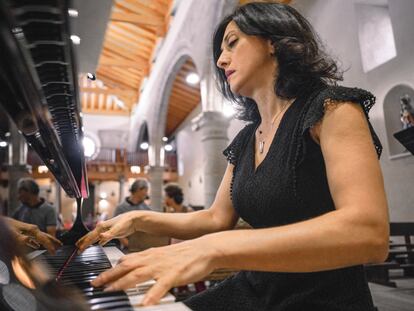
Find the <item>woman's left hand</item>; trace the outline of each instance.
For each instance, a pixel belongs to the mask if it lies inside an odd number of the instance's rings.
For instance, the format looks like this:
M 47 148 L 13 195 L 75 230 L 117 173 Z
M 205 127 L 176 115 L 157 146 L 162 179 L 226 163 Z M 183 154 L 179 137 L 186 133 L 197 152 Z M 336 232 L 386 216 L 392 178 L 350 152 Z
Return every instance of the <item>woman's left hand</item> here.
M 173 287 L 179 286 L 198 281 L 209 274 L 215 269 L 214 265 L 215 249 L 209 245 L 205 239 L 201 238 L 193 240 L 187 241 L 163 247 L 152 248 L 144 251 L 123 256 L 117 266 L 109 270 L 104 272 L 91 282 L 94 287 L 107 286 L 106 290 L 124 290 L 135 286 L 139 283 L 154 279 L 156 282 L 145 296 L 142 302 L 143 305 L 150 305 L 158 303 L 161 298 Z
M 41 245 L 47 249 L 51 254 L 54 254 L 56 249 L 62 246 L 62 242 L 50 235 L 46 233 L 41 231 L 36 225 L 30 224 L 25 223 L 8 217 L 5 217 L 6 222 L 8 223 L 15 234 L 17 241 L 22 245 L 26 245 L 37 250 Z

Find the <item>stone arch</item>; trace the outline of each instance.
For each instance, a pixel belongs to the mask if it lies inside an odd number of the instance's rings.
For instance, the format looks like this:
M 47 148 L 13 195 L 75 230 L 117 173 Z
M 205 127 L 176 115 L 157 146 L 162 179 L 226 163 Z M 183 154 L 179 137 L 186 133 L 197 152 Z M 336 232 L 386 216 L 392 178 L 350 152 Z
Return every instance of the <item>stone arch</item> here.
M 149 144 L 150 144 L 148 126 L 147 121 L 143 121 L 141 125 L 140 126 L 136 143 L 135 150 L 135 151 L 139 151 L 141 143 L 146 142 Z
M 400 120 L 400 97 L 406 94 L 410 96 L 414 101 L 414 91 L 413 87 L 407 84 L 398 84 L 391 88 L 387 93 L 384 99 L 383 105 L 384 113 L 384 118 L 389 149 L 389 155 L 392 157 L 407 152 L 405 148 L 394 138 L 393 134 L 398 131 L 402 130 L 402 124 Z
M 167 72 L 166 77 L 160 85 L 162 84 L 159 101 L 160 105 L 155 105 L 154 115 L 152 124 L 153 126 L 150 130 L 150 165 L 161 165 L 161 160 L 160 153 L 162 146 L 162 138 L 164 135 L 169 102 L 174 80 L 181 67 L 186 62 L 187 58 L 191 58 L 188 48 L 183 48 L 178 50 L 169 67 L 166 71 Z M 197 67 L 197 65 L 194 61 L 197 72 L 201 72 Z

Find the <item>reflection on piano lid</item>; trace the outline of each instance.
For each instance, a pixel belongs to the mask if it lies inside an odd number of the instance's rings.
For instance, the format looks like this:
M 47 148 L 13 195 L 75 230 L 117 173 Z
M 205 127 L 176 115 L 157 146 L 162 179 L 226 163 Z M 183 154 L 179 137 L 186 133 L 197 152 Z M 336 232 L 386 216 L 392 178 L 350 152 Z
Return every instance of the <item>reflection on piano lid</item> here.
M 82 143 L 83 135 L 78 92 L 76 66 L 70 36 L 68 17 L 68 1 L 62 0 L 1 0 L 0 8 L 0 103 L 14 122 L 29 144 L 38 154 L 69 196 L 79 198 L 88 196 L 88 191 L 85 162 Z
M 134 288 L 129 289 L 125 292 L 121 291 L 111 292 L 104 292 L 102 288 L 92 288 L 89 282 L 95 278 L 104 271 L 116 265 L 120 258 L 124 255 L 120 250 L 115 247 L 107 247 L 93 246 L 88 248 L 80 255 L 76 255 L 63 272 L 59 282 L 62 284 L 77 287 L 83 294 L 92 310 L 105 310 L 124 311 L 129 310 L 148 311 L 152 310 L 171 311 L 186 311 L 191 310 L 182 303 L 175 303 L 175 297 L 168 293 L 161 301 L 159 305 L 145 307 L 139 306 L 146 292 L 154 283 L 154 281 L 149 281 L 138 285 Z M 56 275 L 63 263 L 75 248 L 72 246 L 64 246 L 57 251 L 56 255 L 52 256 L 46 253 L 40 254 L 37 252 L 34 260 L 36 260 L 47 266 L 51 275 Z

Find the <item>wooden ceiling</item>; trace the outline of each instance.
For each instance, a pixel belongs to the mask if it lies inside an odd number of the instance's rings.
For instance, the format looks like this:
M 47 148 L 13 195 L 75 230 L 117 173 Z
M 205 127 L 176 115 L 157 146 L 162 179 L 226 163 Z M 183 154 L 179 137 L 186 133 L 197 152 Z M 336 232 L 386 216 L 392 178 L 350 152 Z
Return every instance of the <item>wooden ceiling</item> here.
M 138 102 L 141 85 L 151 69 L 153 57 L 158 43 L 165 35 L 169 26 L 173 0 L 115 0 L 109 22 L 107 26 L 104 42 L 97 69 L 96 76 L 99 81 L 91 84 L 81 77 L 80 87 L 82 102 L 82 109 L 85 113 L 112 114 L 130 114 L 134 105 Z M 112 99 L 117 97 L 117 101 Z
M 150 73 L 157 47 L 162 38 L 166 35 L 171 19 L 171 13 L 174 0 L 115 0 L 109 23 L 107 27 L 102 51 L 100 57 L 96 74 L 97 81 L 89 81 L 85 76 L 81 76 L 80 81 L 82 109 L 83 113 L 121 115 L 130 115 L 134 106 L 138 101 L 143 81 Z M 200 92 L 199 85 L 189 85 L 185 80 L 188 74 L 192 72 L 196 73 L 194 63 L 189 59 L 181 68 L 175 79 L 171 93 L 166 122 L 165 135 L 170 136 L 200 102 Z M 239 4 L 245 4 L 253 0 L 240 0 Z M 290 3 L 292 0 L 281 0 L 275 2 Z
M 97 81 L 88 80 L 85 75 L 81 75 L 80 81 L 82 109 L 83 113 L 121 115 L 130 115 L 134 105 L 138 102 L 141 87 L 145 77 L 149 75 L 158 43 L 166 34 L 171 18 L 173 0 L 115 0 L 110 20 L 107 27 L 102 51 L 100 57 L 96 74 Z M 200 103 L 200 96 L 199 85 L 189 85 L 185 80 L 189 73 L 196 73 L 194 63 L 189 59 L 181 68 L 174 81 L 170 97 L 165 135 L 170 136 L 188 115 Z
M 240 5 L 242 5 L 252 2 L 276 2 L 286 4 L 288 4 L 292 1 L 290 0 L 239 0 Z
M 191 59 L 188 59 L 183 65 L 177 74 L 173 83 L 172 90 L 170 96 L 165 133 L 168 138 L 186 118 L 191 112 L 200 102 L 201 99 L 200 94 L 200 89 L 199 84 L 191 85 L 186 82 L 186 77 L 191 73 L 197 73 L 195 66 Z

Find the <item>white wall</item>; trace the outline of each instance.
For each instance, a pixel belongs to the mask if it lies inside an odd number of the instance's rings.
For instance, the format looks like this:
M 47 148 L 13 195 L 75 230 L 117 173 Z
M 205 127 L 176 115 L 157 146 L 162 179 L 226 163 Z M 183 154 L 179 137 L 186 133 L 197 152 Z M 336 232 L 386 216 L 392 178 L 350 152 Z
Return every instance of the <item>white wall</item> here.
M 199 205 L 204 205 L 203 167 L 202 158 L 203 154 L 202 153 L 203 148 L 201 140 L 201 136 L 199 131 L 194 132 L 191 128 L 191 120 L 201 112 L 201 105 L 198 105 L 177 130 L 176 137 L 177 148 L 178 182 L 183 189 L 184 195 L 184 204 Z
M 397 57 L 365 74 L 362 68 L 358 37 L 358 26 L 354 5 L 356 1 L 328 0 L 309 0 L 305 3 L 296 0 L 298 10 L 309 19 L 321 38 L 335 55 L 342 60 L 343 68 L 350 68 L 345 74 L 344 86 L 357 86 L 371 91 L 377 98 L 377 104 L 371 109 L 371 121 L 384 147 L 381 161 L 392 221 L 414 221 L 414 191 L 412 191 L 414 183 L 414 156 L 407 157 L 394 160 L 390 160 L 385 126 L 383 105 L 385 96 L 390 89 L 398 84 L 405 84 L 414 87 L 414 20 L 413 16 L 414 8 L 414 0 L 388 0 L 390 16 L 393 28 L 397 52 Z M 399 103 L 396 103 L 396 108 L 399 112 Z M 357 2 L 365 2 L 361 0 Z
M 126 148 L 128 142 L 128 138 L 130 123 L 130 117 L 124 116 L 112 116 L 100 115 L 84 114 L 83 119 L 84 130 L 86 134 L 92 134 L 91 136 L 98 136 L 102 147 L 105 148 L 115 148 L 122 149 Z
M 204 200 L 203 159 L 203 148 L 200 131 L 193 131 L 191 127 L 191 120 L 201 112 L 201 105 L 199 105 L 187 118 L 177 130 L 176 134 L 177 148 L 177 160 L 179 166 L 178 170 L 179 178 L 178 182 L 183 189 L 185 196 L 185 204 L 200 205 L 204 206 L 205 204 Z M 238 120 L 231 120 L 227 133 L 230 142 L 245 124 Z M 217 153 L 222 153 L 222 150 L 217 150 Z

